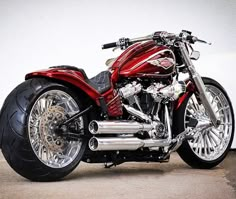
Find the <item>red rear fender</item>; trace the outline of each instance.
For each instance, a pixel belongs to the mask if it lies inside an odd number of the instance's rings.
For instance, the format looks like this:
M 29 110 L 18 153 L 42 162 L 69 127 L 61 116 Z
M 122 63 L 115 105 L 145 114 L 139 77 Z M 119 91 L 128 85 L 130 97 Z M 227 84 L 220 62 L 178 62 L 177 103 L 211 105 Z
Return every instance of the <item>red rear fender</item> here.
M 87 83 L 86 82 L 86 78 L 82 72 L 73 70 L 56 68 L 49 68 L 51 69 L 42 70 L 29 73 L 25 76 L 25 79 L 28 79 L 36 77 L 45 77 L 63 81 L 71 84 L 77 87 L 83 91 L 89 96 L 97 103 L 97 99 L 102 95 L 95 89 Z

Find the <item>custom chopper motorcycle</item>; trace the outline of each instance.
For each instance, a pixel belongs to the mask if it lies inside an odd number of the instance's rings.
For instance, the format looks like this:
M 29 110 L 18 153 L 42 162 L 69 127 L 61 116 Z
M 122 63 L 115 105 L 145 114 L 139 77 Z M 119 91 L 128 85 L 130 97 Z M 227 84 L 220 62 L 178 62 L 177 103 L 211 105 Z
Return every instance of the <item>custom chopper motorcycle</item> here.
M 108 60 L 109 69 L 90 79 L 86 75 L 83 69 L 65 65 L 50 67 L 49 69 L 33 72 L 26 75 L 25 81 L 14 89 L 5 100 L 0 116 L 0 142 L 3 155 L 9 164 L 16 172 L 24 177 L 34 181 L 51 181 L 60 179 L 70 173 L 82 161 L 89 163 L 104 163 L 108 167 L 130 161 L 143 162 L 167 162 L 172 152 L 177 151 L 180 156 L 186 163 L 195 168 L 208 169 L 214 167 L 224 159 L 231 145 L 234 135 L 234 112 L 229 98 L 223 87 L 213 79 L 202 77 L 198 74 L 192 62 L 199 58 L 199 52 L 193 50 L 192 46 L 195 42 L 208 43 L 194 36 L 188 31 L 182 31 L 179 35 L 160 31 L 151 35 L 134 39 L 122 38 L 117 42 L 103 45 L 103 49 L 112 48 L 120 48 L 125 51 L 117 58 Z M 185 74 L 185 78 L 180 81 L 180 74 Z

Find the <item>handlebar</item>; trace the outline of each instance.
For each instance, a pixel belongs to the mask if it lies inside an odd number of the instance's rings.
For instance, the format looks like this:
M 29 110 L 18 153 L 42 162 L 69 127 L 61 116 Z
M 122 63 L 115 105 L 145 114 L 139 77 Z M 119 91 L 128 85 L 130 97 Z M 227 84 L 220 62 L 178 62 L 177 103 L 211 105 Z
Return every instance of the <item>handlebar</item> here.
M 106 49 L 110 48 L 119 47 L 122 49 L 124 49 L 128 47 L 128 46 L 137 42 L 146 41 L 152 40 L 164 43 L 168 43 L 167 44 L 174 41 L 181 41 L 187 43 L 193 44 L 196 42 L 204 43 L 207 44 L 211 45 L 211 43 L 209 43 L 203 40 L 198 39 L 196 36 L 192 36 L 190 31 L 182 30 L 180 34 L 178 35 L 164 31 L 159 31 L 154 33 L 154 34 L 142 37 L 135 38 L 131 39 L 127 38 L 121 38 L 116 42 L 109 43 L 102 45 L 102 49 Z
M 211 43 L 197 38 L 197 37 L 189 35 L 186 37 L 187 42 L 188 40 L 190 44 L 195 44 L 193 43 L 198 42 L 206 44 L 211 45 Z
M 103 44 L 102 47 L 102 49 L 105 49 L 117 47 L 117 42 L 113 42 L 111 43 Z

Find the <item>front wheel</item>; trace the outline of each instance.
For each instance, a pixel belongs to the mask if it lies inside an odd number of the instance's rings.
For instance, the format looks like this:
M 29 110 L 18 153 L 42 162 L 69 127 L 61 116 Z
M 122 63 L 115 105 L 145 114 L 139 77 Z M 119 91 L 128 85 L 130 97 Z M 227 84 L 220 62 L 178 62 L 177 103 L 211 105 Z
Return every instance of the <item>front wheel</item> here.
M 195 168 L 208 169 L 213 167 L 219 164 L 226 156 L 231 146 L 233 140 L 234 134 L 234 114 L 232 105 L 228 96 L 225 90 L 219 83 L 212 79 L 208 78 L 203 78 L 203 81 L 206 87 L 206 93 L 217 116 L 220 119 L 221 123 L 217 128 L 213 126 L 209 127 L 198 133 L 198 136 L 192 140 L 185 141 L 178 150 L 178 153 L 180 156 L 186 163 Z M 200 102 L 199 104 L 195 94 L 188 97 L 175 114 L 174 125 L 174 130 L 176 134 L 181 133 L 188 125 L 190 118 L 194 118 L 200 123 L 209 123 L 210 119 L 204 107 Z
M 85 150 L 86 142 L 83 138 L 76 140 L 68 140 L 56 131 L 57 125 L 83 108 L 80 100 L 73 90 L 66 86 L 43 78 L 36 78 L 34 79 L 27 80 L 14 89 L 9 95 L 5 101 L 0 116 L 0 125 L 3 132 L 2 149 L 2 153 L 11 167 L 19 174 L 28 179 L 36 181 L 51 181 L 60 179 L 68 174 L 77 166 L 81 159 Z M 74 124 L 79 132 L 88 124 L 85 115 L 76 120 Z

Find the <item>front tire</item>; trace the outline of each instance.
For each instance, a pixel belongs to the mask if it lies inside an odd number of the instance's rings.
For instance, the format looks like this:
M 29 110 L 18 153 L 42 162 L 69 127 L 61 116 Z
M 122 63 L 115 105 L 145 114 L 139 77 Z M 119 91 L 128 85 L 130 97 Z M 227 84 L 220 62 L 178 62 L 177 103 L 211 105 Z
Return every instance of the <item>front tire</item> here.
M 184 141 L 180 148 L 177 151 L 181 158 L 188 164 L 193 168 L 208 169 L 214 167 L 224 160 L 231 146 L 234 136 L 234 114 L 232 105 L 228 96 L 225 90 L 219 83 L 212 79 L 208 78 L 203 78 L 203 81 L 206 87 L 206 90 L 211 103 L 214 110 L 221 121 L 221 125 L 217 128 L 211 127 L 200 132 L 196 138 L 192 140 Z M 176 112 L 174 118 L 174 124 L 173 128 L 175 135 L 183 132 L 188 125 L 188 121 L 191 116 L 201 122 L 202 121 L 211 121 L 203 105 L 198 103 L 196 97 L 193 93 L 192 95 L 188 97 Z
M 0 124 L 3 135 L 2 146 L 2 153 L 9 164 L 17 173 L 26 178 L 35 181 L 53 181 L 58 180 L 69 174 L 79 163 L 84 153 L 86 146 L 86 142 L 83 138 L 76 141 L 71 141 L 55 133 L 54 128 L 56 124 L 84 108 L 77 95 L 71 89 L 64 85 L 42 78 L 35 78 L 33 79 L 27 80 L 13 90 L 6 99 L 2 108 L 0 118 Z M 85 115 L 76 120 L 82 129 L 87 125 L 87 119 Z

